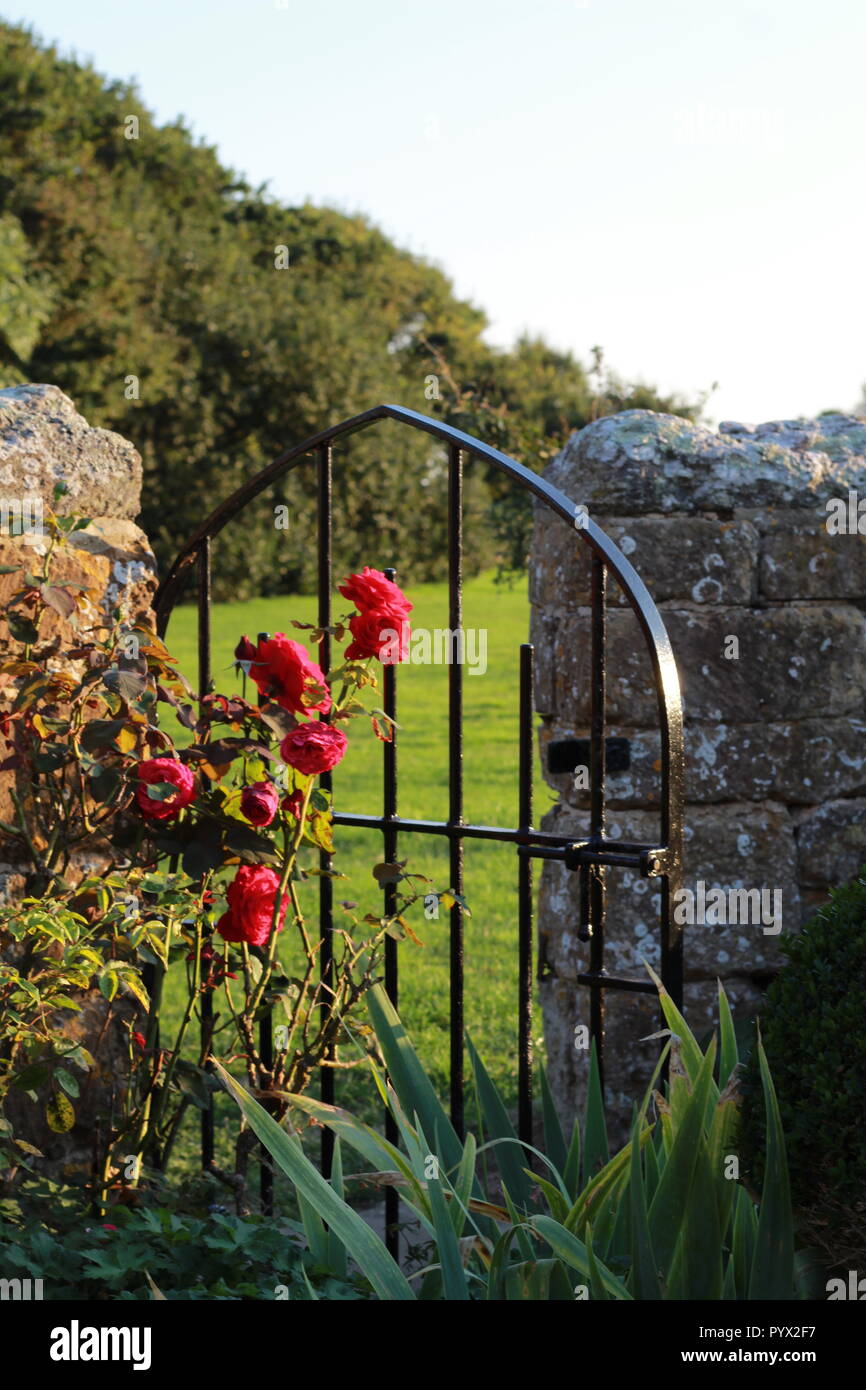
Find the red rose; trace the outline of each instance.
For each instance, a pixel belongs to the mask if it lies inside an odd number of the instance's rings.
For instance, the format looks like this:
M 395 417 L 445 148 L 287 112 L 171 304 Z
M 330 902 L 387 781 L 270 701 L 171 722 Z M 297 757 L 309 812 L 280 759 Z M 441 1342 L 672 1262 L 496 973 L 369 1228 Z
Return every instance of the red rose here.
M 193 772 L 185 765 L 172 758 L 161 757 L 140 763 L 137 770 L 139 782 L 136 792 L 136 799 L 139 807 L 147 817 L 159 820 L 173 818 L 195 798 L 195 781 Z M 145 786 L 159 783 L 170 784 L 177 788 L 177 793 L 164 800 L 154 799 L 147 795 Z
M 353 602 L 360 614 L 373 611 L 400 619 L 407 617 L 413 606 L 395 583 L 385 577 L 382 572 L 365 566 L 362 574 L 353 574 L 343 581 L 338 587 L 341 594 Z M 399 627 L 399 622 L 393 622 L 391 626 Z
M 267 696 L 289 711 L 300 714 L 327 713 L 331 706 L 331 697 L 321 668 L 312 660 L 304 647 L 280 632 L 260 641 L 254 648 L 245 636 L 236 650 L 245 654 L 238 659 L 250 662 L 249 673 L 260 693 Z
M 378 657 L 384 665 L 390 665 L 407 660 L 410 625 L 404 618 L 395 618 L 389 613 L 376 610 L 358 614 L 350 619 L 349 626 L 354 639 L 345 651 L 348 660 Z
M 269 941 L 276 897 L 280 880 L 274 870 L 265 866 L 241 865 L 226 894 L 228 908 L 217 924 L 216 930 L 228 941 L 241 942 L 262 947 Z M 289 898 L 284 895 L 280 907 L 277 930 L 282 930 Z
M 320 722 L 308 721 L 290 732 L 280 743 L 280 751 L 283 761 L 305 775 L 312 776 L 330 770 L 342 760 L 347 746 L 347 736 L 339 729 Z
M 259 826 L 267 826 L 273 821 L 279 802 L 278 790 L 271 782 L 263 781 L 243 787 L 240 806 L 241 812 L 252 825 Z

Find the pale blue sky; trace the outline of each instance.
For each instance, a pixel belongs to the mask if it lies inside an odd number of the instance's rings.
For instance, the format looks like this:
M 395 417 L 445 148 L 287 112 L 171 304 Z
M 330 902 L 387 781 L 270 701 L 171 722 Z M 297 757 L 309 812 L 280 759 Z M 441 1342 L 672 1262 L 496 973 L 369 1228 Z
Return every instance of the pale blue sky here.
M 619 371 L 691 393 L 721 383 L 708 408 L 712 418 L 760 420 L 854 406 L 866 377 L 864 330 L 866 7 L 861 0 L 527 0 L 326 0 L 152 0 L 132 6 L 109 0 L 7 0 L 0 7 L 6 19 L 23 20 L 112 76 L 138 78 L 147 104 L 164 120 L 183 113 L 196 134 L 215 144 L 225 161 L 291 203 L 306 199 L 368 214 L 399 243 L 438 262 L 491 319 L 491 341 L 509 343 L 524 328 L 585 356 L 596 342 Z

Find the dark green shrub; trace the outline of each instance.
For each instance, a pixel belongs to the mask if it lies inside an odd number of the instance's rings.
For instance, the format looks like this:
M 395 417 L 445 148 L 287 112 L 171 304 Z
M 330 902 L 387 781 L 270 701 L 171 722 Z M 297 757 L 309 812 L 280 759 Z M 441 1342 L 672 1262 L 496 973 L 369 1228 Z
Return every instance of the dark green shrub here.
M 833 892 L 830 902 L 820 908 L 798 935 L 782 938 L 787 962 L 769 989 L 760 1020 L 763 1039 L 778 1094 L 787 1147 L 794 1204 L 799 1211 L 802 1230 L 832 1264 L 866 1257 L 866 866 L 855 881 Z M 762 1133 L 760 1084 L 754 1054 L 745 1070 L 742 1134 L 743 1152 L 752 1182 L 760 1182 Z
M 32 1195 L 43 1200 L 8 1200 L 0 1203 L 0 1279 L 42 1281 L 41 1290 L 30 1295 L 48 1300 L 148 1300 L 154 1297 L 149 1279 L 167 1300 L 348 1300 L 370 1297 L 369 1288 L 361 1277 L 341 1278 L 319 1267 L 293 1223 L 234 1216 L 216 1207 L 196 1216 L 162 1207 L 132 1209 L 116 1207 L 105 1218 L 88 1214 L 78 1195 L 54 1184 L 42 1184 Z M 49 1226 L 44 1195 L 50 1191 L 53 1202 Z

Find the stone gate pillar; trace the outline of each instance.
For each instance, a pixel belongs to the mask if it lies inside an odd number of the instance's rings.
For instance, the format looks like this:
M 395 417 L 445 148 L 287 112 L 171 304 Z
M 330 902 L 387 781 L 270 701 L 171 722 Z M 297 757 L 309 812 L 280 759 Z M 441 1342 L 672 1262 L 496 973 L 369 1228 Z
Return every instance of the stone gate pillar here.
M 685 925 L 686 1016 L 699 1037 L 715 1020 L 716 977 L 722 978 L 737 1018 L 755 1017 L 765 987 L 780 964 L 779 929 L 796 930 L 831 887 L 851 877 L 866 859 L 866 540 L 857 530 L 857 499 L 863 499 L 863 530 L 866 534 L 866 420 L 831 414 L 814 421 L 776 422 L 756 427 L 726 423 L 716 432 L 676 417 L 632 410 L 600 420 L 574 435 L 544 475 L 591 514 L 631 560 L 661 610 L 680 670 L 686 722 L 685 884 L 707 921 Z M 555 800 L 542 825 L 558 834 L 587 835 L 588 803 L 575 762 L 589 733 L 589 550 L 577 536 L 543 508 L 538 510 L 530 570 L 541 757 Z M 649 655 L 635 618 L 613 583 L 608 623 L 608 703 L 611 767 L 608 783 L 608 834 L 648 842 L 658 834 L 659 740 Z M 587 965 L 588 947 L 576 938 L 578 880 L 559 863 L 544 862 L 539 908 L 541 990 L 552 1083 L 565 1109 L 582 1102 L 588 1054 L 575 1044 L 575 1026 L 588 1022 L 588 995 L 575 978 Z M 651 1069 L 658 1044 L 641 1041 L 658 1027 L 652 997 L 607 994 L 607 1092 L 619 1139 Z M 653 881 L 608 869 L 608 971 L 643 976 L 642 958 L 658 967 L 657 894 Z M 731 922 L 733 901 L 744 913 L 742 889 L 764 891 L 771 921 Z
M 156 585 L 155 562 L 146 538 L 135 522 L 140 506 L 141 460 L 133 445 L 115 433 L 91 427 L 57 386 L 29 384 L 0 390 L 0 566 L 39 569 L 50 539 L 40 524 L 60 482 L 67 493 L 53 506 L 58 515 L 75 514 L 92 518 L 88 527 L 71 535 L 72 548 L 59 559 L 55 574 L 58 582 L 84 584 L 92 595 L 94 624 L 121 604 L 131 620 L 154 621 L 149 609 Z M 24 1097 L 16 1098 L 16 1127 L 45 1154 L 48 1170 L 56 1174 L 89 1166 L 94 1122 L 111 1081 L 126 1066 L 126 1047 L 123 1032 L 102 1034 L 107 1004 L 98 990 L 81 997 L 81 1011 L 70 1018 L 69 1035 L 98 1053 L 98 1073 L 76 1104 L 76 1124 L 68 1134 L 53 1134 L 45 1124 L 41 1109 Z M 24 895 L 31 868 L 23 841 L 0 832 L 0 901 L 5 905 Z M 26 771 L 0 770 L 0 821 L 15 822 L 11 793 L 18 780 L 18 791 L 27 799 Z M 81 639 L 59 615 L 51 615 L 50 637 L 59 637 L 63 647 L 72 647 Z M 15 677 L 0 672 L 0 713 L 11 705 L 16 690 Z M 21 585 L 21 572 L 0 573 L 0 605 Z M 9 654 L 6 623 L 0 623 L 0 653 Z M 71 870 L 78 879 L 90 869 L 87 861 Z

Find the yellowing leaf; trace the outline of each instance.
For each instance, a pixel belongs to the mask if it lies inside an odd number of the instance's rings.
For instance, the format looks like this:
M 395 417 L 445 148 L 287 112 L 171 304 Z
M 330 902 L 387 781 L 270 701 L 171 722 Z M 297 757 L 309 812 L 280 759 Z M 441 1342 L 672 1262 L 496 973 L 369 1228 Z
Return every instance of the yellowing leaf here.
M 149 997 L 140 977 L 131 971 L 121 976 L 121 982 L 123 987 L 136 998 L 137 1001 L 145 1008 L 149 1007 Z
M 51 1097 L 46 1106 L 45 1117 L 49 1128 L 56 1133 L 67 1133 L 75 1124 L 75 1111 L 69 1099 L 65 1094 L 58 1092 Z

